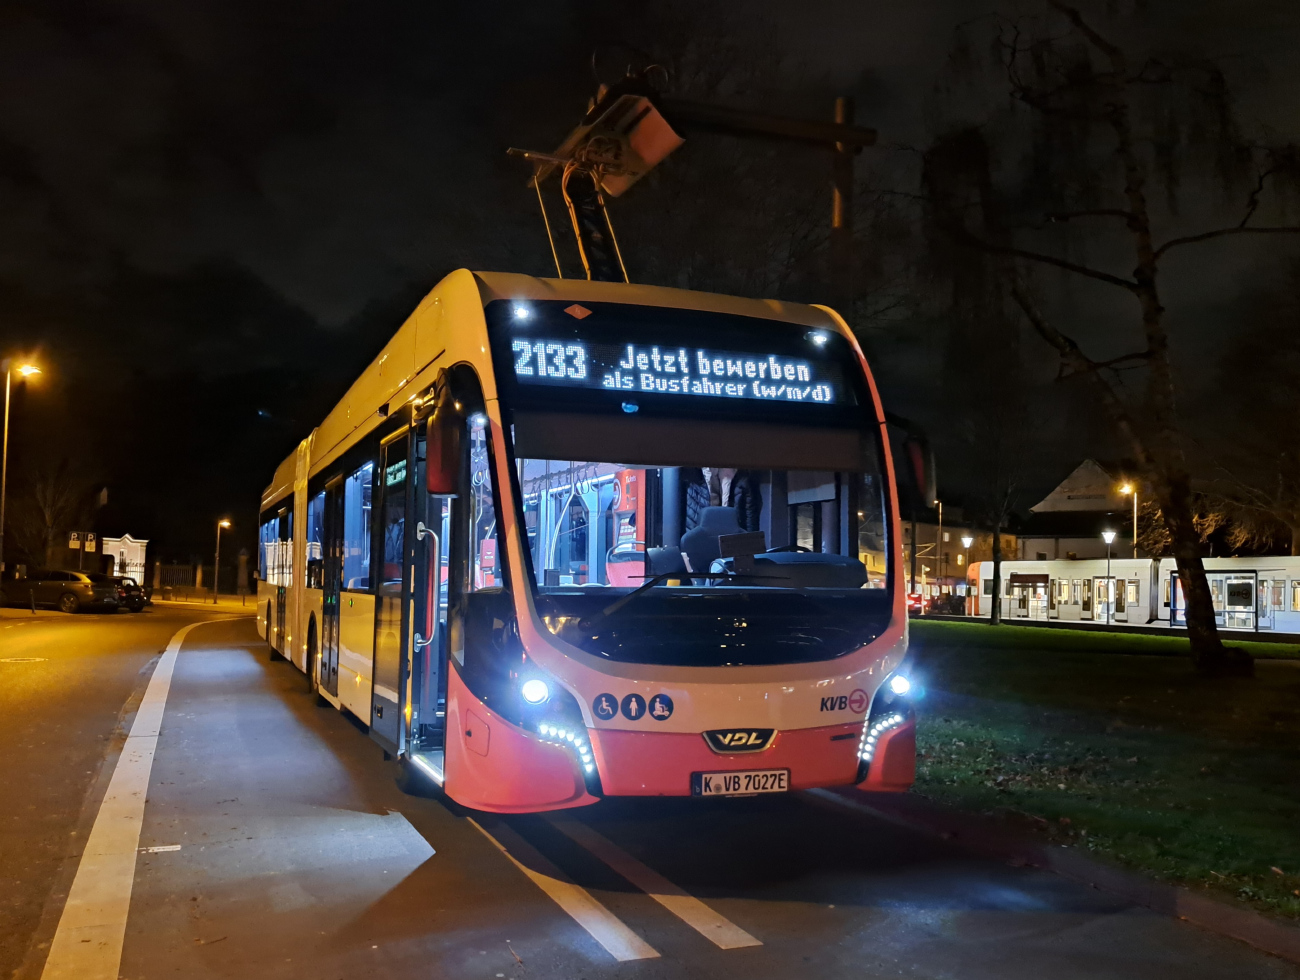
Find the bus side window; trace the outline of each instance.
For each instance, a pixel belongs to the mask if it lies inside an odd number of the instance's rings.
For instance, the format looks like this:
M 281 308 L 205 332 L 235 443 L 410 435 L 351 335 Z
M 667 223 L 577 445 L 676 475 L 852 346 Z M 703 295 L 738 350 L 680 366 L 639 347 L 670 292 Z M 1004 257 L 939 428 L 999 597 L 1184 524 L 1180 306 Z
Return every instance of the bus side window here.
M 321 491 L 308 502 L 306 534 L 306 587 L 320 590 L 324 586 L 323 535 L 325 500 L 325 492 Z
M 367 462 L 347 477 L 344 486 L 343 541 L 343 589 L 368 590 L 370 585 L 371 520 L 374 462 Z
M 498 546 L 497 521 L 492 488 L 491 458 L 488 451 L 486 419 L 477 414 L 470 423 L 470 494 L 472 535 L 471 540 L 471 591 L 499 588 L 503 585 Z
M 279 549 L 278 534 L 278 517 L 273 517 L 261 523 L 259 536 L 260 580 L 270 585 L 277 584 L 278 574 Z
M 293 587 L 293 509 L 291 505 L 280 519 L 280 584 L 289 587 Z

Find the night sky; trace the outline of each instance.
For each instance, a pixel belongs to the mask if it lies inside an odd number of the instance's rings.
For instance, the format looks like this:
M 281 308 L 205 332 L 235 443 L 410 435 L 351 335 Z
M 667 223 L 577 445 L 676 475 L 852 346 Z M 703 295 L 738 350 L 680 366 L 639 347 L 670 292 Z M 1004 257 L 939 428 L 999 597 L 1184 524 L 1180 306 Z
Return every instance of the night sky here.
M 47 373 L 16 398 L 9 492 L 60 460 L 110 491 L 99 530 L 152 538 L 155 557 L 183 561 L 210 552 L 213 524 L 223 514 L 235 519 L 234 543 L 253 550 L 257 499 L 277 462 L 313 427 L 429 288 L 456 266 L 548 274 L 550 257 L 521 164 L 503 153 L 509 145 L 551 150 L 576 122 L 593 90 L 590 55 L 621 41 L 682 69 L 669 88 L 792 114 L 827 116 L 836 93 L 855 95 L 859 121 L 880 129 L 880 146 L 860 158 L 863 187 L 913 189 L 909 161 L 952 117 L 938 90 L 955 25 L 998 11 L 1040 10 L 1037 4 L 847 2 L 639 4 L 550 3 L 430 4 L 224 0 L 105 2 L 4 3 L 0 47 L 0 349 L 38 355 Z M 729 266 L 729 243 L 779 235 L 781 222 L 751 199 L 776 174 L 804 209 L 822 207 L 828 161 L 813 150 L 728 147 L 724 138 L 689 136 L 670 170 L 614 204 L 632 278 L 765 293 L 782 291 Z M 1300 5 L 1286 0 L 1148 2 L 1134 42 L 1206 53 L 1227 66 L 1244 119 L 1275 131 L 1300 131 Z M 1214 391 L 1217 359 L 1266 294 L 1290 288 L 1295 248 L 1274 242 L 1203 252 L 1173 271 L 1181 288 L 1170 300 L 1190 392 Z M 887 401 L 941 432 L 954 421 L 941 410 L 943 325 L 914 302 L 864 328 Z M 1052 385 L 1053 359 L 1025 344 L 1043 399 L 1039 462 L 1023 503 L 1032 503 L 1085 453 L 1114 453 L 1073 396 Z M 1062 286 L 1057 303 L 1079 306 L 1104 349 L 1115 307 Z M 906 228 L 878 240 L 883 277 L 906 274 L 888 263 Z M 806 279 L 785 291 L 792 299 L 821 300 Z M 954 500 L 964 492 L 955 470 L 940 486 Z M 718 179 L 744 153 L 742 180 Z M 1102 17 L 1130 3 L 1084 5 Z

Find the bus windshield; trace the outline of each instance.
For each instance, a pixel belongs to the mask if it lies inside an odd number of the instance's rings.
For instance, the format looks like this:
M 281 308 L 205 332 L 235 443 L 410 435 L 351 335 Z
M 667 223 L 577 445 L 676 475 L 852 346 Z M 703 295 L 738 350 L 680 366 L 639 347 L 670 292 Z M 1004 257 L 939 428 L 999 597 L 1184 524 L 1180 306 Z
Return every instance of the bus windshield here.
M 672 315 L 687 311 L 596 309 L 577 319 L 535 305 L 526 316 L 490 316 L 503 409 L 510 433 L 533 588 L 539 613 L 550 630 L 593 654 L 624 662 L 711 666 L 824 660 L 847 654 L 884 632 L 890 617 L 888 521 L 878 433 L 852 352 L 839 335 L 812 338 L 799 326 L 708 314 L 684 323 Z M 797 388 L 798 399 L 772 393 Z

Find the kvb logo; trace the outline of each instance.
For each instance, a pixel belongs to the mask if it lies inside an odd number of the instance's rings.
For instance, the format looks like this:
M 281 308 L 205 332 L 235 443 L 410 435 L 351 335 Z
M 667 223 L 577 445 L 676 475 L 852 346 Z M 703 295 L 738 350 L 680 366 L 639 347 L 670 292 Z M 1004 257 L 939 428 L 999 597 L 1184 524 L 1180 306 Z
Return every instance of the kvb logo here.
M 867 709 L 868 699 L 866 692 L 861 689 L 855 689 L 848 695 L 821 697 L 820 702 L 820 712 L 850 710 L 857 714 L 861 714 Z

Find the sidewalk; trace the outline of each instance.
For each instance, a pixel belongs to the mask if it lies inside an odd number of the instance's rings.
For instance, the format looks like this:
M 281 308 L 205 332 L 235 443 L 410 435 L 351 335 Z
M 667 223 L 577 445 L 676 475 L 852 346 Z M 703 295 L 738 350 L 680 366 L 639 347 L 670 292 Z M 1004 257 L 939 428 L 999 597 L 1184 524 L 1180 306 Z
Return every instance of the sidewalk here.
M 55 610 L 38 607 L 34 614 L 29 607 L 15 606 L 0 606 L 0 620 L 8 620 L 12 619 L 29 620 L 36 618 L 42 618 L 61 617 L 66 615 Z
M 239 596 L 227 595 L 219 595 L 215 604 L 210 593 L 206 596 L 196 595 L 189 597 L 183 596 L 171 599 L 164 599 L 155 594 L 153 604 L 164 607 L 206 606 L 224 609 L 244 609 L 250 613 L 255 613 L 257 606 L 256 595 Z

